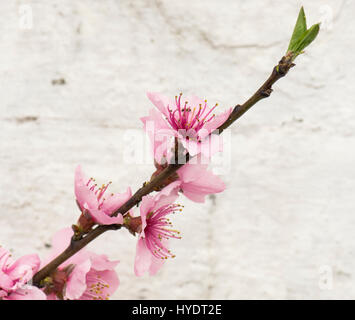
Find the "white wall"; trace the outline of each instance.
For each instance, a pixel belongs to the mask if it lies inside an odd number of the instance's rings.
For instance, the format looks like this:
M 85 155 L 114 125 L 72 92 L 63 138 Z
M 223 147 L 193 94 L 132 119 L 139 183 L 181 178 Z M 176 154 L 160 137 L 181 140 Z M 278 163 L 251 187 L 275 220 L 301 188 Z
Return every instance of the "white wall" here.
M 181 91 L 185 94 L 194 93 L 220 105 L 221 109 L 244 102 L 267 77 L 286 49 L 299 8 L 303 3 L 309 23 L 324 21 L 319 37 L 296 62 L 297 66 L 275 85 L 272 96 L 258 104 L 232 127 L 232 169 L 223 178 L 228 186 L 225 192 L 209 199 L 202 205 L 181 199 L 185 207 L 183 215 L 175 217 L 174 222 L 184 237 L 171 245 L 176 255 L 155 277 L 136 278 L 132 270 L 136 240 L 126 231 L 107 233 L 93 243 L 92 248 L 122 262 L 117 269 L 122 283 L 114 299 L 220 299 L 285 298 L 290 299 L 355 298 L 354 274 L 355 264 L 355 190 L 354 25 L 355 1 L 318 0 L 308 1 L 255 0 L 251 1 L 233 0 L 127 1 L 52 0 L 22 1 L 1 1 L 0 37 L 0 244 L 14 251 L 14 257 L 37 251 L 44 258 L 50 250 L 45 247 L 54 232 L 75 222 L 78 215 L 73 193 L 74 167 L 80 163 L 88 173 L 103 182 L 113 180 L 112 191 L 121 192 L 129 185 L 135 191 L 150 175 L 153 168 L 150 164 L 136 166 L 122 163 L 127 145 L 122 139 L 127 129 L 141 129 L 140 117 L 146 115 L 151 105 L 145 95 L 145 91 L 158 91 L 173 96 Z M 33 27 L 29 30 L 20 28 L 22 5 L 30 5 L 33 13 Z M 333 283 L 331 290 L 322 290 L 320 269 L 332 271 Z M 65 85 L 53 85 L 52 80 L 65 78 Z

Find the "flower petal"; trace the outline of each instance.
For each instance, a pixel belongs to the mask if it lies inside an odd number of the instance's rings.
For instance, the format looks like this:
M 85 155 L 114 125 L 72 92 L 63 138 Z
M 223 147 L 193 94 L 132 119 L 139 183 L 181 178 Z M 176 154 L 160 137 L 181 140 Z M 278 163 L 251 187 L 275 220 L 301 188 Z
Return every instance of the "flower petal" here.
M 144 230 L 147 224 L 146 219 L 147 216 L 149 212 L 151 212 L 153 209 L 155 204 L 154 197 L 149 195 L 145 195 L 147 196 L 143 196 L 142 199 L 140 206 L 140 213 L 142 224 L 142 233 L 144 236 Z
M 92 252 L 90 252 L 90 257 L 92 268 L 93 269 L 98 270 L 96 271 L 112 270 L 116 267 L 119 262 L 118 260 L 116 261 L 110 261 L 106 255 L 105 254 L 99 255 Z
M 29 254 L 31 255 L 26 255 L 20 258 L 7 269 L 6 273 L 15 281 L 21 279 L 20 283 L 25 283 L 29 281 L 37 271 L 39 269 L 40 265 L 40 259 L 38 255 L 36 254 Z
M 70 227 L 62 229 L 55 233 L 52 239 L 52 250 L 49 256 L 43 261 L 42 266 L 46 265 L 48 263 L 60 254 L 70 245 L 71 239 L 74 233 Z M 76 264 L 80 263 L 88 258 L 88 252 L 84 249 L 82 249 L 59 266 L 64 267 L 70 264 Z
M 98 271 L 91 269 L 87 275 L 86 280 L 87 288 L 84 293 L 78 300 L 108 300 L 111 295 L 116 291 L 119 285 L 119 279 L 116 272 L 114 270 L 110 270 Z M 100 283 L 98 285 L 98 278 Z
M 62 229 L 55 233 L 52 239 L 52 255 L 56 256 L 63 252 L 69 245 L 72 237 L 74 233 L 72 229 L 73 228 L 68 227 Z
M 173 203 L 178 197 L 178 190 L 179 192 L 181 182 L 179 181 L 174 181 L 167 186 L 162 189 L 154 198 L 155 202 L 153 209 L 153 211 L 158 209 L 163 206 L 166 205 Z
M 75 175 L 74 188 L 76 199 L 78 202 L 81 208 L 83 209 L 85 205 L 90 209 L 99 207 L 98 206 L 98 201 L 96 196 L 94 192 L 89 189 L 91 188 L 87 186 L 87 183 L 89 179 L 86 178 L 82 170 L 80 165 L 78 165 L 75 171 Z
M 5 300 L 46 300 L 46 296 L 45 293 L 38 288 L 33 286 L 27 286 L 23 288 L 20 288 L 10 294 L 6 297 L 2 298 Z
M 122 214 L 118 214 L 116 217 L 112 217 L 108 215 L 102 210 L 96 209 L 92 209 L 89 213 L 93 219 L 97 224 L 106 225 L 119 224 L 123 224 L 123 218 Z
M 180 136 L 179 138 L 184 148 L 189 152 L 190 156 L 192 156 L 193 157 L 201 152 L 200 145 L 200 143 L 194 140 L 188 140 Z
M 80 297 L 85 291 L 87 287 L 86 282 L 86 275 L 89 271 L 91 267 L 91 261 L 88 259 L 83 262 L 83 263 L 76 265 L 74 269 L 70 275 L 66 284 L 65 293 L 65 298 L 71 300 L 75 300 L 80 298 Z
M 203 194 L 195 191 L 191 191 L 187 188 L 185 188 L 183 192 L 184 196 L 185 196 L 192 201 L 196 202 L 197 203 L 203 203 L 205 202 L 205 198 L 206 194 Z
M 159 93 L 155 92 L 147 92 L 147 96 L 152 103 L 158 108 L 158 110 L 166 116 L 168 116 L 168 112 L 167 107 L 169 104 L 171 108 L 174 105 L 172 101 L 171 101 L 165 96 Z
M 172 137 L 176 136 L 176 133 L 168 124 L 162 117 L 161 113 L 155 109 L 151 109 L 149 112 L 149 116 L 140 118 L 144 125 L 144 129 L 148 135 L 152 146 L 154 159 L 161 164 L 162 158 L 167 157 L 169 149 L 173 146 L 173 141 Z
M 232 112 L 232 110 L 234 109 L 230 108 L 224 112 L 220 114 L 215 116 L 212 120 L 206 123 L 203 127 L 203 133 L 200 134 L 201 139 L 205 138 L 207 135 L 211 133 L 226 121 Z
M 183 190 L 183 194 L 188 198 L 193 201 L 198 202 L 204 202 L 205 195 L 217 193 L 221 192 L 225 190 L 225 185 L 223 181 L 219 177 L 215 175 L 210 171 L 203 169 L 197 165 L 195 165 L 196 171 L 200 171 L 202 170 L 205 172 L 194 180 L 187 180 L 187 182 L 182 181 L 181 188 Z
M 149 274 L 152 276 L 156 274 L 162 267 L 163 266 L 165 261 L 163 259 L 159 259 L 153 256 L 152 255 L 151 262 L 149 269 Z
M 0 270 L 7 268 L 6 265 L 10 265 L 8 264 L 12 263 L 11 254 L 8 250 L 2 247 L 0 247 Z
M 205 101 L 197 96 L 196 95 L 192 95 L 185 98 L 184 101 L 188 101 L 188 106 L 192 109 L 194 108 L 198 109 L 200 104 L 203 106 L 205 103 Z
M 187 163 L 178 170 L 177 172 L 180 179 L 183 183 L 187 183 L 196 180 L 202 176 L 206 171 L 208 165 L 206 164 L 195 164 Z
M 0 288 L 9 291 L 14 285 L 14 281 L 5 273 L 1 272 L 0 275 Z
M 200 151 L 203 156 L 207 158 L 210 158 L 215 154 L 223 151 L 223 140 L 222 136 L 215 134 L 213 134 L 203 139 L 200 145 Z
M 105 199 L 101 208 L 107 215 L 111 215 L 114 212 L 119 208 L 132 197 L 132 192 L 130 187 L 128 187 L 125 193 L 121 193 L 121 194 L 118 193 L 111 196 Z
M 137 245 L 136 252 L 134 269 L 136 276 L 143 276 L 145 272 L 149 271 L 150 274 L 153 275 L 161 268 L 164 263 L 164 259 L 158 259 L 153 256 L 147 247 L 145 243 L 145 241 L 142 237 L 138 240 Z

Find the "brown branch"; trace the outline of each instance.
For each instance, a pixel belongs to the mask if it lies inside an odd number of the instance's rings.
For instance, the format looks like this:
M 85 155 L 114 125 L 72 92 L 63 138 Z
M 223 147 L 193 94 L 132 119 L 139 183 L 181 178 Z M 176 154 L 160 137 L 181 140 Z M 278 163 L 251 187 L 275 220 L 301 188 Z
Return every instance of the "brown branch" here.
M 272 91 L 272 85 L 278 80 L 287 74 L 290 68 L 294 66 L 292 62 L 292 55 L 288 54 L 282 58 L 277 66 L 275 66 L 270 76 L 260 88 L 256 91 L 254 95 L 247 100 L 244 104 L 236 106 L 229 117 L 213 134 L 219 134 L 228 127 L 254 105 L 263 98 L 269 97 Z M 67 249 L 35 274 L 33 278 L 33 284 L 37 286 L 41 286 L 41 281 L 51 274 L 51 273 L 65 261 L 75 254 L 93 240 L 108 230 L 116 230 L 121 228 L 121 225 L 100 225 L 95 228 L 79 239 L 72 239 L 71 243 Z M 165 181 L 179 169 L 185 163 L 173 163 L 175 164 L 170 164 L 159 174 L 141 188 L 124 204 L 111 215 L 116 216 L 119 214 L 125 214 L 142 200 L 142 197 L 158 189 L 163 185 Z M 185 156 L 189 159 L 189 153 Z

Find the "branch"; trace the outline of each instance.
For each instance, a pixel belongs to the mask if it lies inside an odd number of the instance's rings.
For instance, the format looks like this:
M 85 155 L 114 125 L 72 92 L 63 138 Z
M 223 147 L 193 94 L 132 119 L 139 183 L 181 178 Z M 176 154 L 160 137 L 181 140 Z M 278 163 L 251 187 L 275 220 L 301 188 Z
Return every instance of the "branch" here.
M 259 89 L 255 92 L 253 96 L 248 99 L 244 104 L 235 106 L 235 107 L 229 118 L 218 128 L 220 134 L 223 130 L 227 128 L 235 121 L 239 118 L 254 105 L 259 101 L 265 98 L 269 97 L 273 90 L 272 85 L 278 80 L 286 75 L 290 68 L 296 65 L 292 62 L 293 60 L 293 54 L 289 52 L 286 56 L 282 57 L 277 66 L 275 66 L 270 76 Z
M 277 66 L 275 66 L 270 76 L 265 82 L 244 104 L 235 106 L 230 116 L 213 134 L 220 134 L 255 104 L 264 98 L 269 97 L 272 91 L 272 85 L 278 80 L 287 74 L 290 68 L 294 66 L 293 62 L 293 54 L 289 51 L 280 61 Z M 93 240 L 108 230 L 117 230 L 121 228 L 121 225 L 100 225 L 78 240 L 72 239 L 71 243 L 67 249 L 35 274 L 33 278 L 33 284 L 39 287 L 41 286 L 41 281 L 51 274 L 51 273 L 65 261 L 75 254 Z M 141 188 L 124 204 L 111 215 L 116 216 L 119 214 L 125 215 L 127 212 L 141 201 L 142 197 L 160 188 L 168 178 L 176 172 L 176 171 L 185 164 L 173 163 L 175 164 L 169 164 L 160 174 L 156 176 L 148 183 Z M 189 159 L 189 153 L 185 156 Z

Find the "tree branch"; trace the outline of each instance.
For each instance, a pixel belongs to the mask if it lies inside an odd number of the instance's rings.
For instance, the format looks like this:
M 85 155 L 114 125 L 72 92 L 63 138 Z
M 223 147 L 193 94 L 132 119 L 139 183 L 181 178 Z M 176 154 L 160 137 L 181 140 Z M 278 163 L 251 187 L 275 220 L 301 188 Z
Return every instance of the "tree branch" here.
M 213 134 L 220 134 L 260 100 L 270 96 L 272 89 L 272 85 L 278 80 L 287 74 L 290 68 L 294 66 L 292 62 L 292 52 L 285 55 L 274 68 L 270 76 L 264 83 L 244 104 L 236 106 L 229 117 Z M 100 225 L 95 228 L 76 241 L 73 236 L 71 243 L 66 250 L 49 263 L 35 274 L 33 278 L 33 284 L 40 287 L 41 285 L 41 281 L 51 274 L 51 273 L 65 261 L 75 254 L 93 240 L 108 230 L 116 230 L 121 228 L 121 225 Z M 124 204 L 111 215 L 116 216 L 119 214 L 125 215 L 127 212 L 141 201 L 142 197 L 160 188 L 168 178 L 176 172 L 176 171 L 185 164 L 173 163 L 175 164 L 170 164 L 159 174 L 141 188 Z M 189 159 L 189 153 L 185 156 Z

